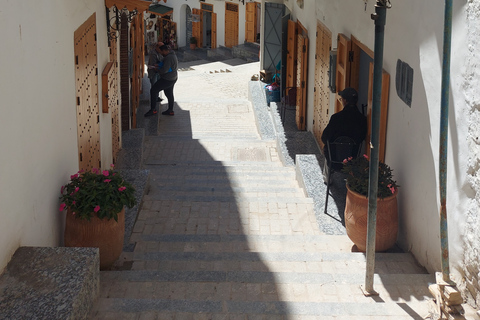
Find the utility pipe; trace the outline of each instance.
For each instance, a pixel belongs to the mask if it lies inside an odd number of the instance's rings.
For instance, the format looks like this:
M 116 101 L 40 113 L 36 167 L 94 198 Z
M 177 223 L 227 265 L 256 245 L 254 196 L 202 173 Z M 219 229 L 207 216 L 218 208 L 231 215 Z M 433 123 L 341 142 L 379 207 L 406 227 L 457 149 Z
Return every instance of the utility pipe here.
M 442 261 L 442 275 L 445 282 L 451 283 L 450 277 L 449 260 L 448 237 L 447 211 L 446 206 L 446 193 L 447 171 L 448 132 L 449 95 L 450 74 L 451 41 L 452 19 L 452 0 L 446 0 L 445 3 L 444 29 L 443 48 L 442 82 L 441 87 L 441 109 L 440 132 L 440 145 L 439 156 L 440 160 L 439 169 L 440 191 L 440 227 L 441 239 Z
M 386 20 L 386 9 L 390 6 L 388 0 L 377 0 L 375 7 L 375 12 L 372 16 L 375 26 L 374 62 L 373 79 L 373 93 L 371 123 L 370 159 L 369 168 L 368 214 L 367 223 L 367 232 L 366 255 L 367 260 L 365 286 L 366 295 L 376 295 L 373 285 L 374 279 L 375 255 L 376 222 L 377 208 L 378 175 L 379 161 L 379 135 L 381 104 L 382 78 L 383 66 L 384 36 L 384 32 Z

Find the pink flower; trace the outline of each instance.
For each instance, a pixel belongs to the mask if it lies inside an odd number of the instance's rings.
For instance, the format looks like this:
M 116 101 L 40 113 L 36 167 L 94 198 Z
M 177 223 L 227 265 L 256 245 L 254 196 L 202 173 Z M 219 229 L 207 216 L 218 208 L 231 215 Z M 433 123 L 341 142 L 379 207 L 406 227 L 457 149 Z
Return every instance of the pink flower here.
M 61 211 L 65 211 L 64 210 L 66 206 L 65 202 L 64 204 L 63 202 L 60 206 L 59 210 Z
M 63 185 L 61 188 L 61 194 L 63 194 L 64 190 L 65 187 Z
M 354 157 L 348 157 L 348 161 L 351 161 L 353 158 Z
M 100 206 L 98 204 L 94 209 L 94 211 L 95 213 L 99 211 L 100 210 Z
M 114 164 L 110 164 L 110 167 L 113 169 L 115 165 Z
M 77 212 L 72 212 L 72 215 L 75 215 L 76 213 Z
M 345 158 L 342 162 L 345 164 L 348 162 L 347 158 L 346 160 Z
M 109 175 L 109 171 L 107 170 L 105 170 L 101 173 L 106 177 L 110 176 Z
M 396 187 L 392 186 L 392 184 L 390 184 L 386 186 L 390 189 L 390 190 L 392 193 L 393 195 L 395 192 L 395 188 Z
M 73 174 L 75 175 L 71 175 L 70 178 L 72 180 L 76 178 L 78 178 L 79 175 L 77 174 Z
M 364 154 L 363 157 L 368 160 L 369 159 L 368 155 Z
M 107 183 L 111 182 L 111 179 L 105 179 L 104 182 Z
M 93 167 L 92 172 L 96 174 L 100 172 L 99 171 L 97 168 L 94 168 Z
M 75 193 L 79 191 L 79 187 L 76 187 L 74 193 L 75 191 Z
M 72 201 L 72 205 L 75 205 L 76 203 L 76 201 Z
M 120 187 L 117 189 L 121 192 L 125 190 L 127 188 L 124 186 Z
M 84 172 L 86 171 L 83 169 L 82 169 L 77 172 L 80 174 Z

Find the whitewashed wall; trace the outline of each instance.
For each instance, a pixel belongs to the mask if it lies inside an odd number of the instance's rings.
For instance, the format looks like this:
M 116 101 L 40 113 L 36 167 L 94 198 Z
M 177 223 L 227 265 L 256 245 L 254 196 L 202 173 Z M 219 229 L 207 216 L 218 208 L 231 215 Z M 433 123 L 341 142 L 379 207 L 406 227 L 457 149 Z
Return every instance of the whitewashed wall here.
M 187 0 L 181 2 L 177 0 L 167 0 L 167 2 L 158 2 L 174 9 L 172 18 L 177 24 L 177 31 L 178 43 L 180 47 L 188 45 L 188 39 L 186 39 L 185 8 L 187 5 L 192 9 L 200 9 L 202 3 L 197 0 Z M 204 3 L 213 5 L 213 9 L 217 16 L 217 47 L 225 45 L 225 1 L 211 0 L 206 0 Z M 238 43 L 243 44 L 245 40 L 245 9 L 246 5 L 237 0 L 232 3 L 238 4 L 239 14 L 239 37 Z M 256 1 L 260 3 L 260 0 Z
M 468 117 L 467 121 L 462 121 L 460 125 L 465 130 L 468 126 L 467 140 L 469 152 L 467 157 L 468 165 L 466 168 L 467 174 L 468 184 L 463 187 L 468 197 L 464 210 L 466 217 L 466 221 L 464 235 L 464 247 L 465 253 L 462 261 L 465 279 L 461 284 L 464 291 L 469 292 L 468 298 L 470 303 L 478 308 L 480 305 L 480 255 L 479 251 L 480 245 L 480 233 L 478 232 L 480 225 L 480 178 L 479 174 L 480 164 L 480 96 L 479 92 L 480 84 L 480 58 L 478 54 L 480 50 L 479 40 L 480 30 L 480 1 L 469 1 L 466 7 L 467 17 L 466 21 L 467 29 L 465 34 L 466 39 L 464 43 L 464 47 L 467 52 L 465 59 L 460 62 L 460 70 L 462 75 L 458 81 L 458 86 L 464 91 L 465 107 L 464 112 Z
M 70 175 L 78 170 L 76 115 L 75 96 L 74 32 L 93 12 L 97 12 L 98 65 L 100 74 L 107 60 L 105 10 L 103 1 L 94 0 L 72 1 L 55 0 L 51 1 L 2 1 L 0 13 L 0 38 L 2 45 L 2 58 L 0 62 L 0 150 L 0 273 L 19 246 L 56 246 L 62 242 L 64 216 L 58 211 L 60 187 L 68 181 Z M 101 115 L 101 133 L 102 163 L 111 163 L 111 131 L 109 121 L 105 121 L 106 116 Z
M 396 178 L 401 186 L 399 197 L 400 228 L 399 243 L 404 249 L 413 253 L 419 262 L 432 272 L 441 270 L 439 214 L 440 207 L 438 174 L 439 152 L 441 80 L 444 14 L 444 3 L 432 0 L 419 1 L 411 0 L 392 1 L 392 8 L 387 10 L 385 34 L 384 68 L 391 76 L 389 109 L 387 131 L 386 163 L 392 167 Z M 455 277 L 459 281 L 465 270 L 470 270 L 469 276 L 478 282 L 480 237 L 477 232 L 479 225 L 480 180 L 477 173 L 480 166 L 479 125 L 480 116 L 478 111 L 480 88 L 478 84 L 480 63 L 478 55 L 479 15 L 479 0 L 454 1 L 450 97 L 447 202 L 449 221 L 450 264 Z M 368 1 L 366 11 L 363 1 L 340 0 L 334 1 L 325 0 L 305 1 L 303 10 L 299 8 L 294 0 L 286 0 L 285 4 L 293 11 L 294 20 L 299 19 L 309 30 L 310 46 L 309 50 L 308 99 L 308 129 L 312 130 L 315 39 L 315 30 L 318 19 L 332 31 L 333 47 L 336 48 L 336 34 L 341 33 L 355 37 L 372 50 L 374 46 L 374 24 L 370 17 L 374 10 L 375 1 Z M 413 99 L 411 108 L 401 101 L 395 91 L 395 73 L 397 58 L 407 63 L 414 69 Z M 333 108 L 334 94 L 331 98 Z

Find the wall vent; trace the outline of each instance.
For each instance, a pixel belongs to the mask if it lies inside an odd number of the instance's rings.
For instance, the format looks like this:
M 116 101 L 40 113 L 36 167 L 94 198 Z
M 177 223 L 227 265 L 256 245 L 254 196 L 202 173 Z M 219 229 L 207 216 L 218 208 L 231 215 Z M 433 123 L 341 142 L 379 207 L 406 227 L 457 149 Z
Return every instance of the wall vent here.
M 401 100 L 405 102 L 411 108 L 412 99 L 413 81 L 414 70 L 406 63 L 398 59 L 396 69 L 396 91 Z

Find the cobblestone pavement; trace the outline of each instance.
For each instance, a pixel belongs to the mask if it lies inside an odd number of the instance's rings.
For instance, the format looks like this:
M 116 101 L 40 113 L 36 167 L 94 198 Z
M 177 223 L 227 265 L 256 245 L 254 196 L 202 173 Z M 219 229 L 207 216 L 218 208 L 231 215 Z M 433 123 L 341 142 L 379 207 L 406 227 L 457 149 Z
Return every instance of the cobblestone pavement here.
M 365 278 L 365 255 L 352 251 L 352 245 L 346 235 L 327 235 L 322 232 L 314 213 L 314 204 L 297 182 L 295 168 L 284 166 L 280 159 L 276 140 L 262 140 L 258 132 L 254 110 L 248 99 L 248 83 L 252 75 L 258 73 L 259 63 L 239 64 L 238 59 L 227 63 L 206 63 L 193 66 L 181 65 L 180 77 L 175 88 L 176 102 L 174 116 L 156 116 L 140 121 L 148 129 L 144 144 L 143 165 L 150 172 L 149 183 L 130 241 L 134 246 L 133 252 L 124 252 L 114 270 L 101 272 L 101 294 L 90 315 L 90 319 L 204 319 L 321 320 L 424 319 L 428 314 L 427 302 L 430 298 L 427 285 L 435 279 L 416 264 L 411 255 L 403 253 L 377 253 L 375 288 L 380 296 L 365 297 L 360 288 Z

